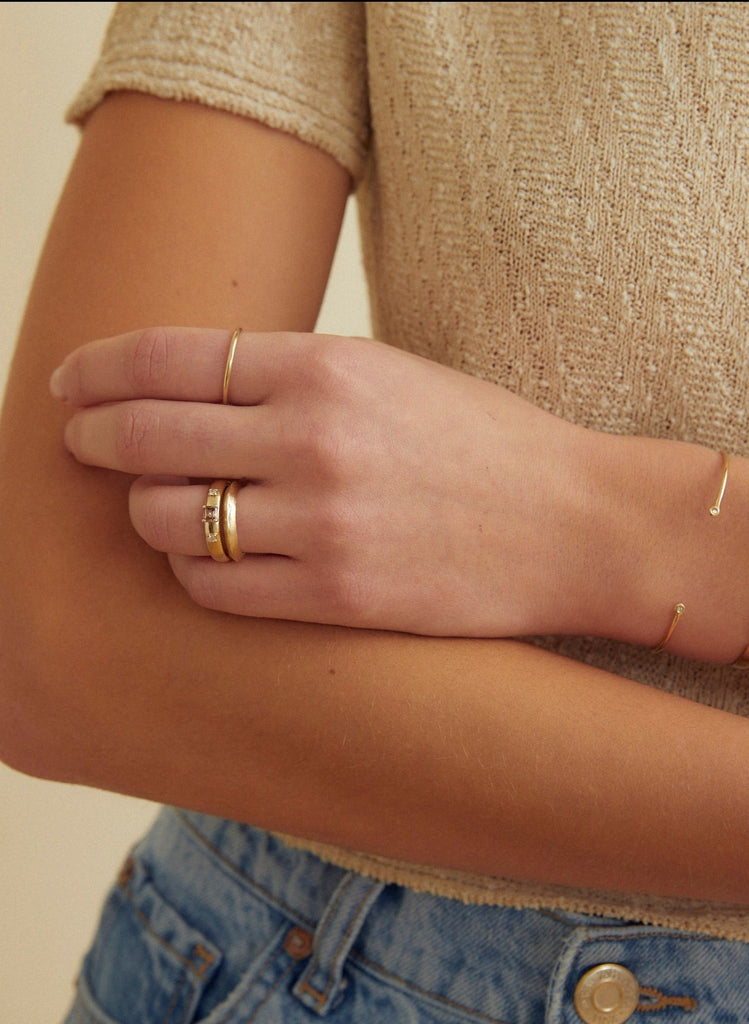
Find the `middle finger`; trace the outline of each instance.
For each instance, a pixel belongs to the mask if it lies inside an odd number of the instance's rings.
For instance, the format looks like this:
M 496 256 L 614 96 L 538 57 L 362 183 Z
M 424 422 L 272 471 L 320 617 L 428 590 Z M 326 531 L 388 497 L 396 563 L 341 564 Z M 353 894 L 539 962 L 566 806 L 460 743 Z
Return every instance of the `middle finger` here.
M 65 445 L 80 462 L 136 475 L 152 474 L 197 477 L 230 477 L 258 480 L 273 475 L 279 461 L 278 442 L 270 446 L 269 421 L 276 416 L 269 407 L 236 407 L 154 400 L 142 400 L 95 407 L 77 411 L 66 424 Z

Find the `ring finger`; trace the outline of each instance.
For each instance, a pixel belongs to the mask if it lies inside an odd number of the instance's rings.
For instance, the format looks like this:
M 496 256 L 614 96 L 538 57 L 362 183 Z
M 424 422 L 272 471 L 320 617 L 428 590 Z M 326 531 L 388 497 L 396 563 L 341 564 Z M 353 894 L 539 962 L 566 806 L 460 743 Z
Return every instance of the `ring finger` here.
M 173 478 L 142 477 L 133 482 L 130 492 L 130 517 L 136 532 L 155 550 L 181 555 L 204 556 L 209 554 L 202 515 L 208 492 L 207 484 L 178 484 Z M 244 553 L 281 555 L 294 558 L 299 556 L 298 540 L 302 526 L 297 513 L 291 512 L 288 503 L 280 502 L 274 489 L 266 485 L 246 484 L 238 491 L 236 523 L 238 546 Z

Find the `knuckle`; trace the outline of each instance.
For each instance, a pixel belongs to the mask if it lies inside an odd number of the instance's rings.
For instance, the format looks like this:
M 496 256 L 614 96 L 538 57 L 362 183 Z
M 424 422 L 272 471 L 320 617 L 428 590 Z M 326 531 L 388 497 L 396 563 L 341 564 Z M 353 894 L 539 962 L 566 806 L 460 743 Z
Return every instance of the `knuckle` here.
M 339 409 L 330 405 L 322 405 L 301 414 L 294 446 L 305 475 L 311 476 L 320 487 L 334 492 L 344 488 L 353 468 L 351 464 L 351 451 L 354 436 L 345 416 Z
M 159 420 L 155 410 L 150 404 L 133 402 L 124 405 L 115 432 L 115 452 L 118 462 L 126 471 L 142 472 L 150 470 L 150 457 L 158 432 Z
M 167 379 L 170 362 L 170 350 L 173 343 L 169 330 L 162 328 L 148 328 L 138 333 L 126 367 L 127 376 L 136 393 L 150 393 Z
M 324 395 L 333 396 L 344 394 L 350 389 L 355 375 L 355 357 L 351 342 L 341 338 L 330 336 L 317 336 L 314 341 L 306 350 L 301 364 L 307 383 Z
M 354 467 L 351 461 L 361 429 L 361 388 L 363 381 L 362 355 L 353 340 L 329 336 L 317 336 L 301 352 L 297 351 L 294 364 L 290 369 L 289 384 L 294 398 L 293 413 L 282 426 L 282 443 L 286 453 L 294 453 L 302 470 L 317 477 L 320 483 L 342 481 Z
M 87 387 L 87 383 L 82 353 L 76 353 L 68 359 L 65 372 L 68 398 L 74 404 L 80 403 L 84 404 L 90 396 L 91 389 Z
M 357 550 L 357 528 L 356 519 L 348 502 L 339 493 L 317 501 L 308 512 L 308 522 L 311 535 L 314 539 L 317 552 L 328 560 L 334 559 L 337 564 L 345 565 L 348 561 L 350 552 Z

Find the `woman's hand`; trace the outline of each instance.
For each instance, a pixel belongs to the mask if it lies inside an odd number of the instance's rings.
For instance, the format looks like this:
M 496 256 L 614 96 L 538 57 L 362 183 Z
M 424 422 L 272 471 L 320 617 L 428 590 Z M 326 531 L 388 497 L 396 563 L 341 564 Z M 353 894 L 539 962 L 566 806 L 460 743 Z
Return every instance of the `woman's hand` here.
M 230 382 L 229 405 L 221 404 L 230 335 L 219 330 L 153 329 L 92 343 L 71 354 L 54 377 L 53 392 L 78 408 L 66 427 L 66 445 L 80 462 L 134 474 L 129 513 L 137 532 L 155 549 L 167 552 L 175 575 L 198 605 L 238 614 L 439 635 L 506 636 L 540 633 L 587 634 L 651 645 L 663 640 L 678 601 L 687 607 L 667 649 L 702 660 L 731 661 L 746 645 L 746 560 L 742 514 L 749 483 L 745 461 L 733 459 L 724 513 L 717 521 L 708 513 L 720 480 L 721 456 L 698 446 L 648 439 L 611 437 L 569 424 L 488 383 L 374 341 L 303 334 L 240 334 Z M 201 515 L 210 483 L 218 479 L 242 481 L 237 504 L 237 533 L 244 560 L 223 564 L 209 558 Z
M 440 635 L 513 635 L 560 627 L 560 599 L 569 613 L 574 583 L 559 523 L 573 536 L 588 433 L 541 411 L 496 386 L 370 340 L 295 334 L 241 334 L 232 369 L 228 406 L 220 404 L 229 339 L 226 330 L 155 329 L 93 343 L 73 352 L 54 377 L 53 392 L 78 408 L 66 427 L 66 445 L 79 461 L 136 475 L 129 504 L 133 526 L 150 546 L 168 553 L 173 571 L 195 601 L 207 607 L 250 616 L 294 619 Z M 208 557 L 201 514 L 211 480 L 242 480 L 237 507 L 238 542 L 248 558 L 223 565 Z

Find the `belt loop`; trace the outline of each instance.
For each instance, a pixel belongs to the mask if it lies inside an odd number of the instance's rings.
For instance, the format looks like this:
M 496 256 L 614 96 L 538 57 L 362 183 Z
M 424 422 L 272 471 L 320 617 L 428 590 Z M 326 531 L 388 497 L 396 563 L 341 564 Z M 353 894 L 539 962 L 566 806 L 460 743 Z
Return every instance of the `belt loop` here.
M 307 1007 L 321 1016 L 327 1015 L 337 997 L 345 987 L 343 972 L 345 961 L 366 919 L 368 913 L 384 887 L 384 883 L 379 883 L 349 871 L 339 883 L 318 924 L 314 937 L 312 954 L 308 964 L 293 988 L 294 995 Z

